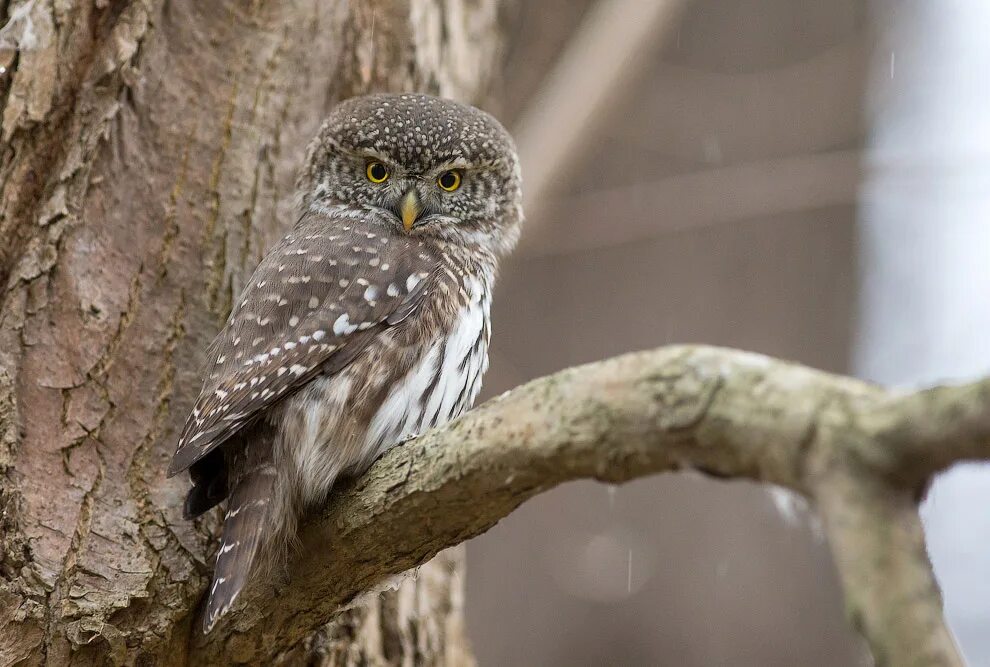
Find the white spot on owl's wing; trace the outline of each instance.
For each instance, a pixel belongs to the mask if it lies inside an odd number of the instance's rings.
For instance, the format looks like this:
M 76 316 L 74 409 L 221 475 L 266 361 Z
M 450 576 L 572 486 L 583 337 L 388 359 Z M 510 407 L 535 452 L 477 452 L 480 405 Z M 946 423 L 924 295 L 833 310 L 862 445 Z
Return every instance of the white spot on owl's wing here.
M 350 324 L 349 313 L 345 313 L 338 317 L 333 326 L 333 333 L 337 336 L 347 335 L 357 330 L 358 326 Z

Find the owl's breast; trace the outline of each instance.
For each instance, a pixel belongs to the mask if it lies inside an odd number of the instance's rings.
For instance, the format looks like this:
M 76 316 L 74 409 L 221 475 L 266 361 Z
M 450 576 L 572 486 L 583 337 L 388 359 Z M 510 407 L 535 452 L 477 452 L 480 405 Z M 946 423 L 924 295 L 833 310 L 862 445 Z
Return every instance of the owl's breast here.
M 469 298 L 456 314 L 449 327 L 426 347 L 423 354 L 402 378 L 395 382 L 371 420 L 365 440 L 364 457 L 358 466 L 368 466 L 385 451 L 395 445 L 456 418 L 472 406 L 480 390 L 482 378 L 488 366 L 488 346 L 490 339 L 490 291 L 479 281 L 468 279 Z
M 378 335 L 353 362 L 336 374 L 319 378 L 287 404 L 281 424 L 282 445 L 294 461 L 307 501 L 320 500 L 340 474 L 360 474 L 389 448 L 454 419 L 472 406 L 480 390 L 482 377 L 488 366 L 490 296 L 489 284 L 467 276 L 463 297 L 441 326 L 424 326 L 420 321 L 410 321 Z

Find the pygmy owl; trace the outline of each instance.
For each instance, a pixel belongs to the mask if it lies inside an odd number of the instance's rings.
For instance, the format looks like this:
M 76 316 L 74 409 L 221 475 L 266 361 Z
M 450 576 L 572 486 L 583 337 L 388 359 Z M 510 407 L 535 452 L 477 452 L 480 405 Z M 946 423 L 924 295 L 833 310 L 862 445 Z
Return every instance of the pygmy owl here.
M 346 101 L 333 110 L 308 150 L 306 167 L 300 179 L 300 208 L 295 227 L 264 257 L 235 303 L 228 320 L 208 350 L 204 384 L 169 467 L 169 476 L 189 468 L 193 484 L 184 504 L 185 516 L 195 517 L 226 499 L 227 508 L 204 620 L 207 632 L 234 602 L 253 570 L 278 560 L 295 534 L 298 520 L 307 507 L 323 503 L 339 477 L 361 473 L 388 448 L 460 415 L 474 403 L 487 365 L 492 289 L 499 258 L 513 248 L 522 219 L 519 162 L 510 136 L 495 119 L 480 110 L 448 100 L 412 94 L 367 96 Z

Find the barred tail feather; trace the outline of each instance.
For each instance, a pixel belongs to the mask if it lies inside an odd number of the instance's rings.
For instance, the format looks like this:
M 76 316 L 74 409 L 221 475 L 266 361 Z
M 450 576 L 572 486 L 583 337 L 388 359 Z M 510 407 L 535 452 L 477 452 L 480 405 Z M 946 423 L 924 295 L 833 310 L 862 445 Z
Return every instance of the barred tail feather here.
M 208 634 L 219 618 L 229 610 L 247 582 L 267 528 L 273 500 L 272 495 L 275 478 L 275 469 L 270 465 L 263 465 L 242 478 L 231 494 L 224 522 L 215 568 L 205 612 L 203 631 Z

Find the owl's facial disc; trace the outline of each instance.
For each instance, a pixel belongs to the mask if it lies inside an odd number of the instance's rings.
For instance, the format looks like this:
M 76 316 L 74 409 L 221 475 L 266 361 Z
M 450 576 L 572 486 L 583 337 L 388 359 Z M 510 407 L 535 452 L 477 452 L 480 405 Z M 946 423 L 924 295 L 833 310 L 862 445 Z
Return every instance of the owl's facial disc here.
M 444 99 L 415 94 L 385 95 L 350 98 L 334 109 L 310 150 L 309 161 L 302 187 L 304 206 L 316 201 L 334 205 L 351 205 L 358 210 L 373 210 L 376 220 L 392 225 L 397 233 L 482 245 L 498 254 L 505 254 L 514 245 L 522 219 L 519 162 L 511 138 L 495 118 L 475 108 Z
M 463 166 L 453 169 L 448 162 L 421 171 L 399 164 L 388 166 L 390 177 L 386 179 L 367 177 L 374 191 L 367 197 L 376 202 L 379 209 L 390 214 L 399 229 L 407 233 L 431 233 L 427 230 L 439 231 L 445 227 L 456 226 L 465 222 L 464 210 L 458 208 L 455 192 L 462 181 L 462 174 L 468 166 L 465 161 L 460 161 Z

